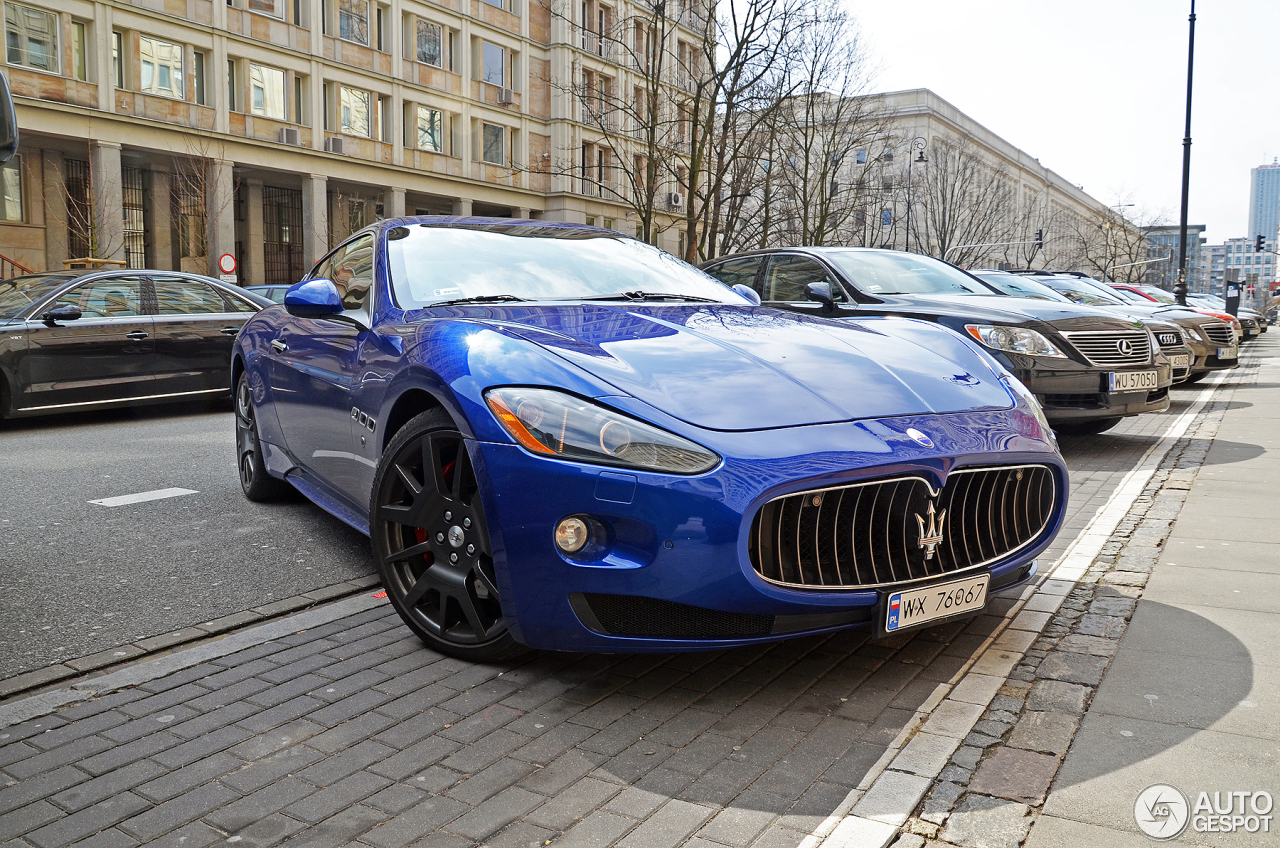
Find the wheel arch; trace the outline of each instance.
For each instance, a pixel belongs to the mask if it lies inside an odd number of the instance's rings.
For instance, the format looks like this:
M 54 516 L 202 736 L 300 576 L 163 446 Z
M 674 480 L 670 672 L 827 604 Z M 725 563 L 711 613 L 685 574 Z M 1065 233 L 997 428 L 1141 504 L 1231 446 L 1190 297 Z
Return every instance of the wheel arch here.
M 414 387 L 408 389 L 398 396 L 383 418 L 378 454 L 381 455 L 399 430 L 409 421 L 421 413 L 437 408 L 446 409 L 445 405 L 432 393 L 422 388 Z

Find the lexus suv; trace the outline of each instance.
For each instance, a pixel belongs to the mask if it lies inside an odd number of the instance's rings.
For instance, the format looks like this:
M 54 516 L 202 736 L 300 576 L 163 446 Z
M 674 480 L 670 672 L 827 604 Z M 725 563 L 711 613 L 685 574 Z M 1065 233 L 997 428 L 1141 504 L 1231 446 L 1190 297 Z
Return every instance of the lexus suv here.
M 1075 304 L 1009 298 L 969 273 L 931 257 L 891 250 L 836 247 L 808 247 L 761 250 L 715 259 L 702 268 L 728 285 L 742 284 L 755 290 L 767 306 L 824 317 L 847 319 L 886 315 L 924 320 L 944 325 L 985 349 L 1034 393 L 1055 431 L 1071 434 L 1100 433 L 1116 425 L 1124 416 L 1167 410 L 1173 368 L 1150 333 L 1139 321 Z

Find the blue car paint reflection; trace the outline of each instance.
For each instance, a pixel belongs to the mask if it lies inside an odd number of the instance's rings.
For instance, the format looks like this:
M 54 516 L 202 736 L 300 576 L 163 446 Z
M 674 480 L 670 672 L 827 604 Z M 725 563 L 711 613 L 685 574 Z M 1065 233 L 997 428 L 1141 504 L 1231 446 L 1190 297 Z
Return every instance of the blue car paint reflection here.
M 885 591 L 786 586 L 764 579 L 752 565 L 748 535 L 761 506 L 781 496 L 882 478 L 917 475 L 940 489 L 954 468 L 1027 463 L 1051 468 L 1055 497 L 1052 514 L 1033 542 L 986 566 L 995 592 L 1029 580 L 1034 558 L 1056 535 L 1065 508 L 1066 471 L 1051 434 L 1030 399 L 1006 387 L 1007 371 L 959 335 L 924 322 L 890 319 L 839 322 L 756 307 L 726 289 L 721 303 L 560 301 L 401 307 L 387 260 L 386 233 L 431 220 L 401 218 L 369 228 L 377 244 L 366 324 L 290 316 L 284 307 L 267 308 L 248 323 L 238 338 L 232 368 L 249 376 L 266 466 L 332 514 L 367 534 L 375 470 L 409 403 L 439 405 L 459 427 L 479 484 L 503 615 L 514 638 L 529 647 L 592 651 L 662 651 L 716 648 L 841 627 L 881 628 Z M 704 474 L 686 475 L 598 465 L 538 455 L 518 444 L 486 404 L 485 391 L 502 386 L 551 387 L 655 426 L 715 452 L 722 460 Z M 602 633 L 579 601 L 590 594 L 654 599 L 706 610 L 794 622 L 771 633 L 695 638 Z M 552 528 L 567 516 L 586 514 L 608 529 L 608 549 L 584 560 L 565 553 L 552 544 Z M 619 239 L 616 233 L 527 221 L 543 229 Z M 910 428 L 928 435 L 929 448 L 906 435 Z M 289 345 L 284 354 L 271 345 L 283 338 Z

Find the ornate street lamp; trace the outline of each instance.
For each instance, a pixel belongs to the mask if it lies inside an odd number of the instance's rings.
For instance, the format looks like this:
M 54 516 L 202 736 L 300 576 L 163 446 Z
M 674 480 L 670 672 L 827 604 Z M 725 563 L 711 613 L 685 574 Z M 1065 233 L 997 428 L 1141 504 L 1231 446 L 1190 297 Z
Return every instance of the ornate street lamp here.
M 918 136 L 911 141 L 908 147 L 907 200 L 905 226 L 906 224 L 905 252 L 910 252 L 910 226 L 912 202 L 912 179 L 911 175 L 913 160 L 923 164 L 928 162 L 925 156 L 924 151 L 927 145 L 927 139 Z M 918 152 L 918 157 L 912 156 Z

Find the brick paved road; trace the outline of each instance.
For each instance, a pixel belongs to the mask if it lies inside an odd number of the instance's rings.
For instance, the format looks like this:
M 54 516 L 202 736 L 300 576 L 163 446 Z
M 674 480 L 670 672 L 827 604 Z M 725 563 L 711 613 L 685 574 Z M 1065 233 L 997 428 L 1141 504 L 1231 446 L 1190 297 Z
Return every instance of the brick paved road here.
M 517 665 L 480 666 L 442 657 L 422 647 L 384 606 L 0 730 L 0 844 L 7 846 L 202 846 L 228 840 L 240 845 L 470 846 L 605 846 L 797 846 L 843 801 L 938 684 L 954 676 L 1013 602 L 998 598 L 983 617 L 874 643 L 850 633 L 716 653 L 646 656 L 543 654 Z M 1045 559 L 1050 562 L 1091 517 L 1127 469 L 1155 442 L 1166 418 L 1148 416 L 1126 422 L 1111 434 L 1063 441 L 1074 484 L 1068 528 Z

